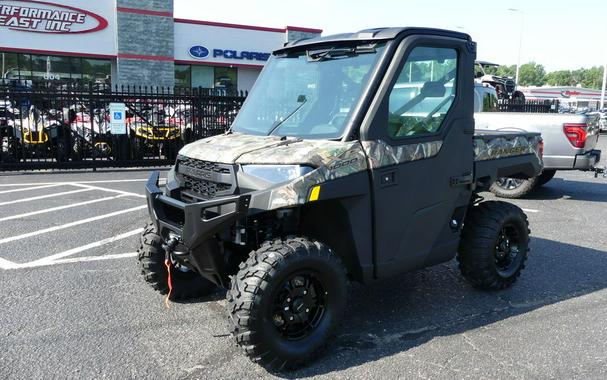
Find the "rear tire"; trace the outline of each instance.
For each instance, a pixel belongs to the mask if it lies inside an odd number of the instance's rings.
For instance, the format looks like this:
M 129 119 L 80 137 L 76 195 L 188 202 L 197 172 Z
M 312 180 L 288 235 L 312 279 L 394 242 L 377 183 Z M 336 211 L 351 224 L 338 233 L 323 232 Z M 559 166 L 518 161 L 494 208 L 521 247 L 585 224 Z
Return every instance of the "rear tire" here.
M 556 170 L 544 170 L 540 176 L 538 178 L 537 187 L 542 186 L 547 183 L 555 176 L 556 172 Z
M 530 232 L 526 215 L 519 207 L 505 202 L 495 201 L 489 201 L 470 208 L 464 222 L 457 258 L 462 275 L 475 287 L 492 290 L 503 289 L 512 285 L 520 275 L 525 266 L 529 248 L 529 236 Z
M 150 223 L 146 227 L 141 236 L 141 240 L 138 252 L 139 261 L 144 280 L 156 290 L 163 294 L 167 294 L 168 290 L 168 276 L 167 269 L 165 265 L 165 252 L 162 247 L 163 241 L 162 237 L 156 233 L 154 225 Z M 172 290 L 170 300 L 184 300 L 202 297 L 210 294 L 216 289 L 216 285 L 193 271 L 183 271 L 171 264 Z
M 538 181 L 538 177 L 528 178 L 530 179 L 519 179 L 502 177 L 504 178 L 499 178 L 490 186 L 490 191 L 497 196 L 503 198 L 516 199 L 524 197 L 533 191 L 537 185 Z
M 264 243 L 260 249 L 252 252 L 246 262 L 241 263 L 238 274 L 232 277 L 231 288 L 227 294 L 228 307 L 233 328 L 232 333 L 238 345 L 242 347 L 251 360 L 274 370 L 293 369 L 301 366 L 316 356 L 325 346 L 341 319 L 346 306 L 347 292 L 347 282 L 345 270 L 339 258 L 324 244 L 302 238 L 290 238 Z

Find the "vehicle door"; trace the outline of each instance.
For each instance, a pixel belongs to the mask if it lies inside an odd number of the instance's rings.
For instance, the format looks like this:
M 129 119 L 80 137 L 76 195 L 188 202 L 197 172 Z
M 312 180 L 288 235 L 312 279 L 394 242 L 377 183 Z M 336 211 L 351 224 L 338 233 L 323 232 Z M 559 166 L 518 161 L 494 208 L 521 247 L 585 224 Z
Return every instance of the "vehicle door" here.
M 459 240 L 459 230 L 471 195 L 470 184 L 472 179 L 474 122 L 473 115 L 473 82 L 474 43 L 462 39 L 428 35 L 407 37 L 401 41 L 361 127 L 361 135 L 371 169 L 374 215 L 373 219 L 376 277 L 384 277 L 448 260 L 454 256 Z

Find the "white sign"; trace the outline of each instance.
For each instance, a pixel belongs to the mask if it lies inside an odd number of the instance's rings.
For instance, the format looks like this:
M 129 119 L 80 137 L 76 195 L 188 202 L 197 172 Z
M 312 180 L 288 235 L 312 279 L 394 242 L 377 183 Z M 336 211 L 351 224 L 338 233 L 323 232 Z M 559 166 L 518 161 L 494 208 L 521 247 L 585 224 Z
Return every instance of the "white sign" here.
M 271 52 L 281 47 L 285 40 L 285 32 L 268 28 L 258 28 L 250 27 L 242 28 L 200 24 L 194 21 L 176 20 L 174 26 L 174 52 L 176 61 L 207 63 L 215 63 L 262 67 L 269 57 Z
M 127 133 L 125 120 L 126 116 L 126 111 L 124 103 L 110 103 L 109 107 L 110 119 L 110 130 L 113 135 L 123 134 Z
M 55 51 L 66 53 L 80 53 L 112 56 L 116 54 L 116 29 L 115 20 L 116 6 L 115 1 L 107 0 L 100 1 L 80 0 L 0 0 L 0 48 L 30 49 L 34 50 Z

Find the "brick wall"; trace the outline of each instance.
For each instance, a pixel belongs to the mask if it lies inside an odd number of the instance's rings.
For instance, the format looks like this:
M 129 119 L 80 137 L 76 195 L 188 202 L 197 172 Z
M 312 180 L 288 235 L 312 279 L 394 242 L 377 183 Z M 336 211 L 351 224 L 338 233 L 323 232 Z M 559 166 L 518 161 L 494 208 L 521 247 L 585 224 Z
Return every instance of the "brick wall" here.
M 172 60 L 174 56 L 173 46 L 174 42 L 174 34 L 172 14 L 173 0 L 117 0 L 117 8 L 125 8 L 170 13 L 171 15 L 142 14 L 128 11 L 117 11 L 118 42 L 117 74 L 113 84 L 122 85 L 161 86 L 174 86 L 174 64 Z

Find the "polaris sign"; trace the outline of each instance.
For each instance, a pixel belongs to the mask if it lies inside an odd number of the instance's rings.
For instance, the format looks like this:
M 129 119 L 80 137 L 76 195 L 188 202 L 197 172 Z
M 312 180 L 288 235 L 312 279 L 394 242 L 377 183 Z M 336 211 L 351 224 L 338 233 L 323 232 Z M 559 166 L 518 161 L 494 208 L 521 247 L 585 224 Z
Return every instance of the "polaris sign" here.
M 268 60 L 271 54 L 267 53 L 248 51 L 242 51 L 227 49 L 212 49 L 212 57 L 215 58 L 234 59 L 239 60 L 264 61 Z M 191 47 L 188 52 L 190 56 L 196 59 L 202 59 L 206 58 L 210 55 L 210 51 L 205 47 L 198 45 Z

